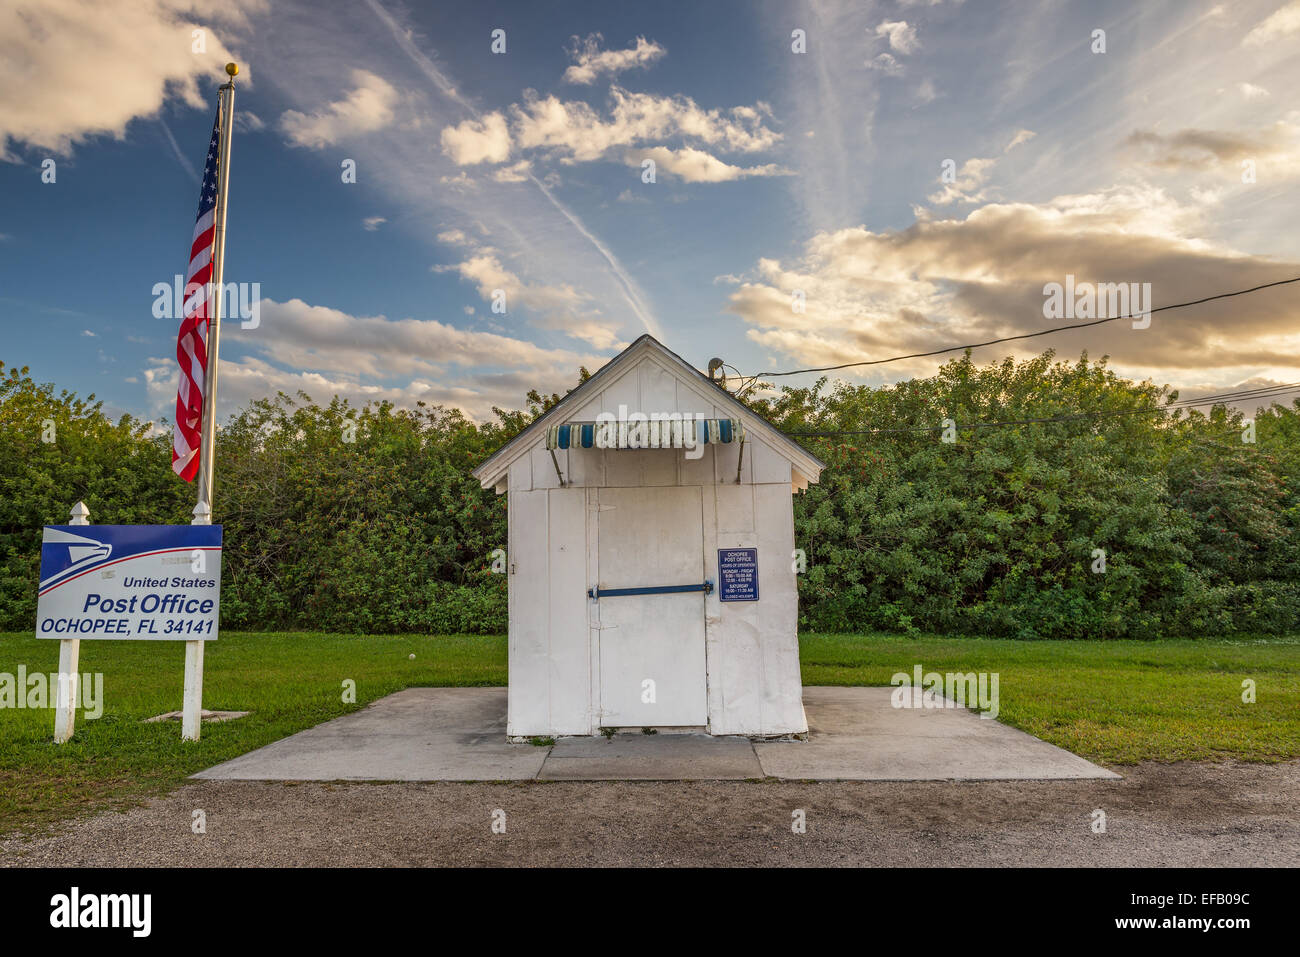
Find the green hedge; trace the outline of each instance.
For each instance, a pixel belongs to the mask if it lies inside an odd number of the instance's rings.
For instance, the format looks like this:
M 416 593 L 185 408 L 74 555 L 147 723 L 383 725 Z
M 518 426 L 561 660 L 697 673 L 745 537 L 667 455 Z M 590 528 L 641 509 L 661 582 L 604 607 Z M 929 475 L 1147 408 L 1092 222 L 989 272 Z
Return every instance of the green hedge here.
M 1033 638 L 1104 638 L 1300 631 L 1298 410 L 1277 406 L 1256 416 L 1256 444 L 1241 442 L 1242 416 L 1218 406 L 1207 414 L 1163 410 L 1173 396 L 1165 389 L 1119 379 L 1101 362 L 1058 363 L 1050 354 L 978 367 L 967 357 L 946 364 L 936 376 L 881 388 L 821 383 L 750 403 L 786 431 L 852 433 L 799 439 L 828 463 L 820 483 L 794 498 L 797 543 L 807 557 L 799 582 L 801 626 L 820 631 L 941 631 Z M 337 398 L 324 405 L 281 394 L 241 409 L 218 434 L 215 520 L 225 525 L 222 625 L 239 629 L 314 629 L 344 632 L 502 633 L 506 626 L 506 579 L 492 572 L 492 551 L 506 546 L 506 500 L 480 488 L 469 470 L 560 398 L 533 392 L 522 411 L 497 410 L 495 421 L 479 425 L 441 406 L 399 410 L 384 402 L 358 409 Z M 188 522 L 194 491 L 170 472 L 170 434 L 129 418 L 111 423 L 96 403 L 33 382 L 24 370 L 0 366 L 0 629 L 33 627 L 41 525 L 66 522 L 70 504 L 84 498 L 95 523 Z M 988 428 L 976 424 L 1074 416 L 1089 418 Z M 957 442 L 943 442 L 938 429 L 946 418 L 956 423 Z M 1099 548 L 1105 552 L 1105 572 L 1094 571 Z

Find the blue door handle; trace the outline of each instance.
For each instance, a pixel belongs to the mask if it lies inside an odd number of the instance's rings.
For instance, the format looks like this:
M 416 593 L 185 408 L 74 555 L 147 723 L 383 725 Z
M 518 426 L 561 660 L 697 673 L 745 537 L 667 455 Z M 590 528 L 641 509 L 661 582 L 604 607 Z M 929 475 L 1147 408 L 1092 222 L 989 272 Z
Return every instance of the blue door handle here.
M 587 593 L 588 597 L 594 600 L 603 597 L 698 592 L 711 593 L 714 587 L 712 582 L 707 580 L 698 584 L 630 587 L 624 588 L 605 588 L 593 587 L 588 589 Z

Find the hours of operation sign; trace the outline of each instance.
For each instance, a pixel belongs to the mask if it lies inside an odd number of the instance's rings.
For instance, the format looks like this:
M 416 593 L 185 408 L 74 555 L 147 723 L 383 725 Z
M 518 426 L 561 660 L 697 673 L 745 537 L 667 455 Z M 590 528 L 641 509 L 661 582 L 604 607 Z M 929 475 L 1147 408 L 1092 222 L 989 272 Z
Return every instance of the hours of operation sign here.
M 718 550 L 719 601 L 757 601 L 759 596 L 757 557 L 757 548 L 730 548 Z
M 83 526 L 46 526 L 43 535 L 36 633 L 38 638 L 65 639 L 209 640 L 217 638 L 221 560 L 222 527 L 218 525 L 161 526 L 135 525 L 87 525 Z

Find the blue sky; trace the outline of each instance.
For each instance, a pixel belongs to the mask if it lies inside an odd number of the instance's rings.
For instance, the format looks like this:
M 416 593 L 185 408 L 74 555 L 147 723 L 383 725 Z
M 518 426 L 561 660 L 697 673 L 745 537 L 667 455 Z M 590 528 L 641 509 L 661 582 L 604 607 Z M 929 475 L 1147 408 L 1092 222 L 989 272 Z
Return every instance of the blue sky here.
M 225 279 L 261 285 L 260 327 L 224 326 L 220 411 L 279 390 L 452 404 L 483 418 L 494 404 L 517 408 L 528 388 L 562 389 L 646 330 L 701 367 L 714 354 L 747 372 L 877 358 L 1043 328 L 1044 282 L 1150 282 L 1155 305 L 1300 274 L 1300 240 L 1293 226 L 1300 172 L 1300 116 L 1291 93 L 1300 78 L 1300 2 L 1172 3 L 734 2 L 637 4 L 230 2 L 218 9 L 172 0 L 83 5 L 72 0 L 21 1 L 0 12 L 0 360 L 145 418 L 168 416 L 175 398 L 175 320 L 153 318 L 153 286 L 184 270 L 201 169 L 225 61 L 240 62 Z M 1052 346 L 1065 356 L 1108 353 L 1122 373 L 1191 389 L 1298 380 L 1295 293 L 1283 290 L 1156 318 L 1145 331 L 1121 323 L 976 354 L 986 360 Z M 852 381 L 879 383 L 934 371 L 932 359 L 867 369 Z M 491 53 L 492 30 L 505 30 L 506 53 Z M 341 163 L 356 161 L 356 183 L 341 182 Z M 494 291 L 505 292 L 506 315 L 491 313 Z M 643 160 L 655 160 L 656 182 L 642 182 Z M 40 179 L 45 160 L 55 161 L 55 183 Z M 792 51 L 794 30 L 806 35 L 806 52 Z

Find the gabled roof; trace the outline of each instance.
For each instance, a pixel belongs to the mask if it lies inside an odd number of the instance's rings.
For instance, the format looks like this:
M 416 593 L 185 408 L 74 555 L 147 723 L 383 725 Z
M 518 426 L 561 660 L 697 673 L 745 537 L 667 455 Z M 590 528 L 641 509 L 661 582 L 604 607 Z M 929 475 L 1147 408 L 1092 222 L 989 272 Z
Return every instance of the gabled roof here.
M 695 386 L 702 397 L 730 410 L 730 417 L 740 419 L 748 432 L 759 435 L 785 455 L 800 474 L 815 483 L 826 464 L 780 431 L 762 416 L 747 407 L 685 360 L 648 334 L 644 334 L 487 459 L 471 473 L 485 488 L 495 486 L 505 474 L 512 462 L 544 438 L 547 426 L 564 423 L 570 414 L 606 383 L 613 381 L 621 371 L 633 365 L 648 352 L 664 357 L 686 382 Z

